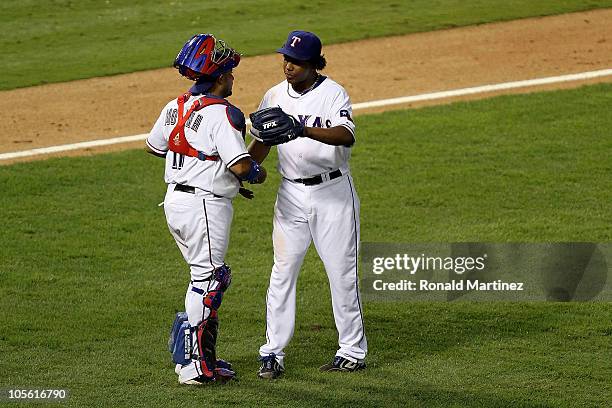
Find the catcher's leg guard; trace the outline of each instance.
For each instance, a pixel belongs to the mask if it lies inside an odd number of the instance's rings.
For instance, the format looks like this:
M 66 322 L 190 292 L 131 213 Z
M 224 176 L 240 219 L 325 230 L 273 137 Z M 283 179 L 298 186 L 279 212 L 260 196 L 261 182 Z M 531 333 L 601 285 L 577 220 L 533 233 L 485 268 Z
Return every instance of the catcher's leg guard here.
M 216 342 L 218 331 L 218 319 L 216 311 L 212 311 L 209 316 L 209 317 L 199 324 L 196 331 L 197 335 L 198 358 L 201 364 L 202 374 L 207 377 L 213 377 L 216 364 Z
M 176 341 L 179 334 L 182 323 L 188 320 L 187 313 L 185 312 L 177 312 L 170 332 L 168 343 L 168 351 L 172 353 L 175 346 Z
M 186 312 L 177 312 L 173 323 L 168 342 L 168 349 L 172 356 L 172 361 L 180 366 L 189 364 L 193 356 L 192 350 L 193 344 L 193 333 L 197 332 L 197 328 L 192 328 L 188 321 Z M 232 366 L 229 362 L 220 359 L 216 359 L 216 368 L 221 369 L 231 370 Z M 206 339 L 215 337 L 210 332 Z M 210 325 L 206 328 L 213 329 Z M 200 343 L 196 341 L 196 346 Z M 218 325 L 218 317 L 217 319 L 217 327 Z M 197 358 L 197 352 L 195 357 Z
M 219 310 L 224 293 L 227 290 L 231 283 L 231 269 L 225 264 L 215 270 L 212 283 L 204 296 L 203 302 L 205 307 L 213 311 Z M 204 318 L 205 320 L 207 312 L 205 309 Z
M 182 365 L 188 364 L 191 360 L 191 355 L 192 333 L 193 329 L 187 320 L 187 314 L 184 312 L 178 312 L 175 317 L 168 342 L 168 350 L 172 355 L 172 359 L 174 363 Z
M 202 322 L 197 326 L 196 333 L 196 338 L 197 358 L 201 364 L 202 375 L 210 378 L 214 377 L 217 366 L 216 351 L 216 342 L 218 331 L 218 315 L 217 311 L 221 304 L 224 292 L 229 286 L 231 282 L 231 269 L 226 264 L 214 270 L 213 280 L 208 290 L 204 295 L 203 300 L 204 310 Z

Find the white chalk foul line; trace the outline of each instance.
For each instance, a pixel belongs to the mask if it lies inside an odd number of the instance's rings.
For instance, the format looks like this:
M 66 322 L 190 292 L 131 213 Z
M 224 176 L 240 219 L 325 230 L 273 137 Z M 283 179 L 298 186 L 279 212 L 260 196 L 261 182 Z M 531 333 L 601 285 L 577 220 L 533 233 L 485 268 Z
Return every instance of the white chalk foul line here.
M 402 104 L 440 99 L 505 90 L 527 87 L 597 78 L 612 75 L 612 69 L 601 70 L 550 77 L 502 83 L 445 91 L 366 102 L 358 103 L 353 105 L 353 110 L 381 107 Z M 53 146 L 28 150 L 0 154 L 0 161 L 32 156 L 111 145 L 145 140 L 149 134 L 136 135 L 88 141 L 71 144 Z M 247 120 L 247 126 L 251 122 Z
M 145 140 L 149 134 L 140 134 L 136 135 L 128 136 L 82 142 L 71 144 L 59 145 L 41 148 L 0 154 L 0 161 L 5 160 L 25 157 L 46 154 L 56 153 L 102 146 L 125 143 Z
M 584 80 L 612 75 L 612 69 L 603 69 L 605 70 L 592 71 L 566 75 L 526 80 L 473 87 L 425 94 L 360 103 L 353 105 L 353 110 L 370 108 L 424 101 L 440 99 L 505 90 L 534 86 L 573 81 Z

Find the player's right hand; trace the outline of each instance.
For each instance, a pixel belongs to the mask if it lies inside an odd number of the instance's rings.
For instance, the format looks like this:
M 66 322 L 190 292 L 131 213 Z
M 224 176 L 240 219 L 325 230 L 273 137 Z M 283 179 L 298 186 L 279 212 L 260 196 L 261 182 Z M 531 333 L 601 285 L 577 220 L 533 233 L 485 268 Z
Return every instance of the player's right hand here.
M 261 167 L 261 172 L 258 178 L 254 180 L 251 184 L 260 184 L 264 183 L 267 177 L 267 173 L 266 169 L 262 166 Z

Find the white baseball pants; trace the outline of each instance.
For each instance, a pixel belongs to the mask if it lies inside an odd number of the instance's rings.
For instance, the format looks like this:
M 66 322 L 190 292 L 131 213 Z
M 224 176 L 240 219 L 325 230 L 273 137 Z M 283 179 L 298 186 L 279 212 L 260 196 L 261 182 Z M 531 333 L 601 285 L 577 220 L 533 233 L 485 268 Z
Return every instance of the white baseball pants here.
M 169 229 L 190 269 L 191 279 L 195 281 L 207 279 L 215 268 L 223 265 L 229 242 L 230 229 L 233 216 L 233 210 L 231 198 L 215 197 L 210 193 L 197 189 L 194 194 L 174 190 L 174 185 L 170 184 L 163 204 Z
M 282 364 L 285 355 L 283 350 L 288 344 L 294 332 L 296 304 L 296 282 L 305 255 L 312 240 L 325 267 L 331 291 L 333 313 L 338 334 L 339 349 L 336 354 L 352 361 L 363 360 L 367 352 L 367 343 L 364 331 L 362 308 L 358 284 L 358 252 L 360 233 L 359 215 L 360 205 L 351 176 L 347 175 L 313 186 L 309 186 L 283 179 L 278 192 L 273 223 L 274 262 L 267 294 L 267 316 L 266 343 L 259 349 L 261 357 L 275 353 Z
M 185 298 L 185 307 L 190 325 L 195 328 L 206 318 L 208 309 L 204 307 L 203 295 L 193 291 L 192 286 L 207 292 L 215 282 L 210 280 L 202 281 L 210 278 L 215 268 L 223 265 L 229 242 L 230 229 L 233 216 L 232 200 L 225 198 L 215 197 L 211 194 L 197 189 L 194 194 L 174 190 L 174 185 L 169 185 L 164 202 L 164 208 L 169 229 L 190 269 L 191 277 L 191 282 L 188 286 Z M 176 371 L 181 380 L 188 380 L 201 375 L 202 371 L 199 361 L 193 359 L 190 364 L 182 367 L 177 364 Z

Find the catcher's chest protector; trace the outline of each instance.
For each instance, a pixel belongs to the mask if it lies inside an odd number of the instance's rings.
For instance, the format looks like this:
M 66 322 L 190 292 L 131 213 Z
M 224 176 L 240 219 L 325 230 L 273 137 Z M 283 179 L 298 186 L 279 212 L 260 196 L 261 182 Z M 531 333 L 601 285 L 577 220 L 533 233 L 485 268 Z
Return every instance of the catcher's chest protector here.
M 202 160 L 218 161 L 219 156 L 215 155 L 209 156 L 195 149 L 190 145 L 185 136 L 185 124 L 191 115 L 195 112 L 212 105 L 221 104 L 229 106 L 228 102 L 222 99 L 212 98 L 205 96 L 195 101 L 185 115 L 183 115 L 184 106 L 185 102 L 191 97 L 191 93 L 187 93 L 177 97 L 178 111 L 178 120 L 176 125 L 169 136 L 168 144 L 171 151 L 191 157 L 196 157 Z

